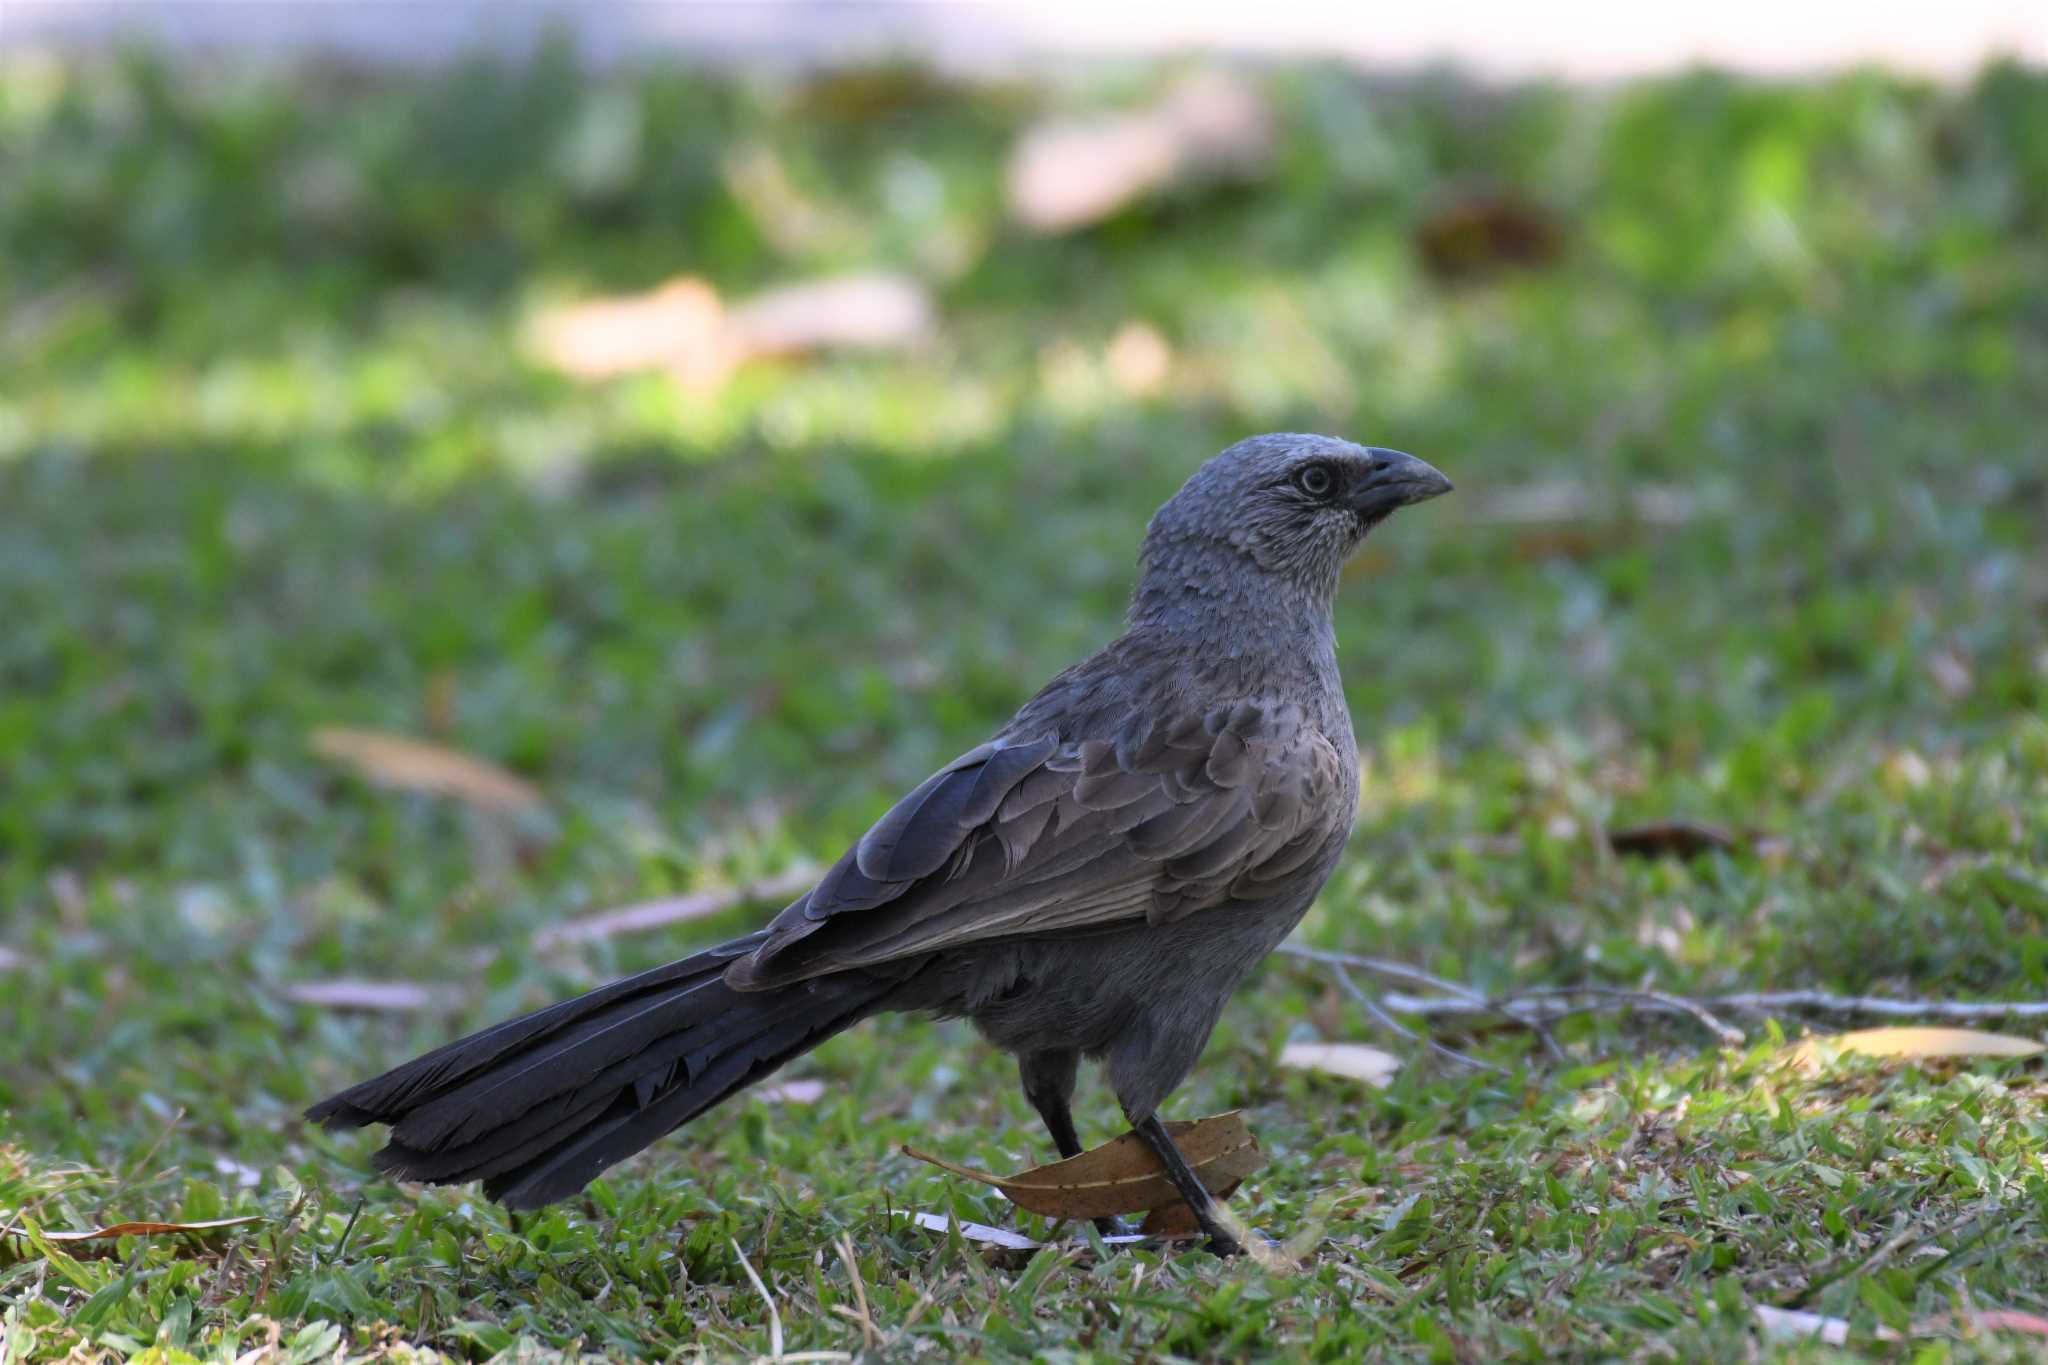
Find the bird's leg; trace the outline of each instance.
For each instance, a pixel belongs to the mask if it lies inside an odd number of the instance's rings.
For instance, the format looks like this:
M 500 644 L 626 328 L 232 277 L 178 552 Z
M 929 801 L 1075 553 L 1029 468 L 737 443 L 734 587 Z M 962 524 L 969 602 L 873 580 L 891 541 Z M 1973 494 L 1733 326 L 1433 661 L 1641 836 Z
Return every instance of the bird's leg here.
M 1243 1245 L 1219 1218 L 1215 1200 L 1182 1155 L 1156 1112 L 1133 1124 L 1134 1130 L 1158 1158 L 1168 1178 L 1180 1194 L 1209 1240 L 1209 1250 L 1222 1258 L 1243 1254 Z
M 1025 1095 L 1040 1115 L 1062 1159 L 1073 1158 L 1083 1151 L 1073 1120 L 1070 1106 L 1078 1065 L 1078 1054 L 1070 1051 L 1046 1051 L 1021 1056 L 1019 1066 Z M 1117 1218 L 1103 1217 L 1092 1220 L 1098 1232 L 1105 1237 L 1124 1235 L 1129 1231 Z

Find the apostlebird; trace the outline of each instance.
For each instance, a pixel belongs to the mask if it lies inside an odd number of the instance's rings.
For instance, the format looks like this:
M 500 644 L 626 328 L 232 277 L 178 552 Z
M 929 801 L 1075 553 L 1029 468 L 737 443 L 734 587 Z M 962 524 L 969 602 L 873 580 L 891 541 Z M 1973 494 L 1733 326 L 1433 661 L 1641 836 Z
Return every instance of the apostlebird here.
M 1358 788 L 1355 743 L 1337 668 L 1332 608 L 1343 565 L 1369 531 L 1396 509 L 1451 490 L 1443 474 L 1406 453 L 1313 435 L 1275 434 L 1244 440 L 1206 462 L 1150 520 L 1125 634 L 1052 680 L 989 740 L 951 761 L 893 806 L 820 879 L 761 930 L 451 1043 L 312 1106 L 308 1116 L 331 1125 L 391 1125 L 375 1164 L 396 1177 L 436 1183 L 482 1182 L 486 1195 L 519 1209 L 569 1196 L 607 1168 L 868 1016 L 892 1010 L 965 1018 L 1019 1061 L 1023 1089 L 1064 1158 L 1081 1150 L 1069 1107 L 1081 1057 L 1099 1060 L 1126 1116 L 1222 1255 L 1242 1249 L 1162 1123 L 1158 1109 L 1193 1066 L 1237 983 L 1295 927 L 1333 869 L 1353 824 Z

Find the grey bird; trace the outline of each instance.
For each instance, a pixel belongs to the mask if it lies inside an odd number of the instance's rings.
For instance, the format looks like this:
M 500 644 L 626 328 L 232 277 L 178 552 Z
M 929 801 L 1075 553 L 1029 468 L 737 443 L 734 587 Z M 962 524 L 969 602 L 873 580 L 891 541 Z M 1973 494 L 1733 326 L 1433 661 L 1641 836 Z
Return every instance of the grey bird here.
M 1419 458 L 1322 436 L 1279 434 L 1246 439 L 1207 461 L 1150 521 L 1126 633 L 1096 655 L 1058 675 L 989 740 L 950 762 L 891 808 L 808 890 L 759 931 L 456 1041 L 312 1106 L 307 1116 L 332 1126 L 391 1125 L 375 1164 L 396 1177 L 436 1183 L 482 1182 L 486 1195 L 519 1209 L 570 1196 L 607 1168 L 866 1017 L 891 1010 L 964 1018 L 1018 1059 L 1024 1091 L 1064 1158 L 1081 1151 L 1070 1109 L 1080 1058 L 1098 1059 L 1131 1126 L 1155 1155 L 1220 1255 L 1243 1249 L 1161 1122 L 1159 1107 L 1194 1065 L 1234 987 L 1299 922 L 1341 855 L 1357 806 L 1356 748 L 1337 667 L 1332 609 L 1343 565 L 1368 532 L 1397 508 L 1449 492 L 1451 482 Z

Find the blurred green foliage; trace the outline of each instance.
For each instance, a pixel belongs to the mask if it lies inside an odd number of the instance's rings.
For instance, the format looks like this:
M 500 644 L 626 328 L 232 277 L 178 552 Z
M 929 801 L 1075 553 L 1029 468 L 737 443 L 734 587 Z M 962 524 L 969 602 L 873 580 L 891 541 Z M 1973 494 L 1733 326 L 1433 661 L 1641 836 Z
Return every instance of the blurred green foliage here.
M 1257 430 L 1320 429 L 1417 451 L 1461 489 L 1379 532 L 1339 608 L 1345 670 L 1369 771 L 1357 848 L 1305 928 L 1312 942 L 1403 957 L 1490 989 L 1537 981 L 2048 996 L 2048 77 L 2003 65 L 1956 89 L 1869 73 L 1785 86 L 1701 73 L 1595 93 L 1289 67 L 1264 75 L 1282 139 L 1264 180 L 1170 192 L 1080 234 L 1043 239 L 1005 223 L 1002 159 L 1038 116 L 1141 100 L 1172 73 L 1142 66 L 987 88 L 894 67 L 799 82 L 661 70 L 592 78 L 558 50 L 519 70 L 474 66 L 426 76 L 15 61 L 0 70 L 0 940 L 19 956 L 0 1010 L 0 1128 L 27 1164 L 0 1168 L 0 1200 L 51 1227 L 153 1213 L 273 1215 L 220 1261 L 137 1243 L 109 1262 L 0 1257 L 1 1330 L 46 1350 L 226 1349 L 258 1314 L 287 1320 L 284 1353 L 368 1349 L 379 1317 L 408 1338 L 483 1354 L 523 1334 L 610 1351 L 760 1351 L 764 1316 L 726 1239 L 783 1289 L 791 1349 L 851 1349 L 845 1270 L 813 1251 L 849 1230 L 884 1333 L 928 1291 L 941 1301 L 903 1343 L 1000 1356 L 1644 1354 L 1706 1359 L 1749 1348 L 1753 1302 L 1926 1324 L 1960 1301 L 2041 1309 L 2048 1290 L 2039 1076 L 2024 1069 L 1787 1081 L 1768 1057 L 1637 1056 L 1646 1026 L 1588 1018 L 1566 1037 L 1599 1065 L 1475 1079 L 1416 1061 L 1384 1095 L 1274 1077 L 1268 1059 L 1289 1034 L 1362 1035 L 1368 1026 L 1319 976 L 1276 965 L 1234 1005 L 1183 1105 L 1247 1104 L 1274 1154 L 1252 1215 L 1277 1233 L 1324 1222 L 1323 1250 L 1292 1274 L 1167 1259 L 1149 1277 L 1040 1260 L 1016 1282 L 902 1223 L 904 1204 L 1005 1223 L 1008 1211 L 891 1155 L 901 1140 L 1008 1167 L 1038 1152 L 1005 1066 L 954 1030 L 895 1020 L 818 1054 L 831 1094 L 813 1113 L 735 1105 L 620 1172 L 590 1200 L 517 1224 L 452 1192 L 413 1197 L 364 1178 L 365 1143 L 305 1133 L 296 1106 L 413 1049 L 750 919 L 535 960 L 531 933 L 576 912 L 832 856 L 869 818 L 1115 629 L 1144 517 L 1202 457 Z M 884 267 L 924 280 L 939 301 L 939 340 L 912 353 L 759 363 L 707 394 L 653 376 L 585 387 L 536 366 L 520 331 L 548 303 L 697 274 L 728 296 L 840 269 Z M 524 824 L 367 787 L 307 753 L 308 731 L 330 723 L 435 735 L 535 780 L 550 809 Z M 1477 195 L 1556 224 L 1558 257 L 1438 278 L 1417 243 Z M 365 1022 L 283 1003 L 279 984 L 334 975 L 451 979 L 471 986 L 460 1016 Z M 1678 814 L 1746 831 L 1743 850 L 1684 865 L 1603 857 L 1600 827 Z M 1173 358 L 1156 391 L 1119 383 L 1110 344 L 1130 324 L 1157 329 Z M 1827 1280 L 1910 1225 L 1928 1229 L 1918 1258 Z M 2000 1351 L 1940 1329 L 1931 1359 Z M 1503 1035 L 1478 1047 L 1520 1069 L 1527 1039 Z

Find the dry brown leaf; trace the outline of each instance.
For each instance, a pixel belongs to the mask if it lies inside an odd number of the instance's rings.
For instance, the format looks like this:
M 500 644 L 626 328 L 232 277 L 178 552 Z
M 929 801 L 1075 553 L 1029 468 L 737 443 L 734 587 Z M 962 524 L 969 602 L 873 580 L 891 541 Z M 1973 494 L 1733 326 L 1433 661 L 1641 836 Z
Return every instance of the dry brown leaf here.
M 1279 1058 L 1280 1066 L 1358 1080 L 1380 1088 L 1386 1087 L 1402 1065 L 1399 1058 L 1382 1050 L 1362 1044 L 1342 1043 L 1305 1042 L 1286 1044 Z
M 2048 1046 L 2033 1039 L 1969 1029 L 1925 1026 L 1880 1027 L 1876 1028 L 1808 1038 L 1792 1049 L 1791 1060 L 1799 1066 L 1816 1066 L 1829 1053 L 1864 1055 L 1905 1060 L 1982 1057 L 2031 1057 L 2048 1050 Z
M 1139 1236 L 1160 1240 L 1182 1240 L 1198 1238 L 1205 1235 L 1192 1211 L 1183 1200 L 1150 1210 L 1139 1226 Z
M 542 312 L 529 327 L 528 344 L 549 365 L 582 380 L 600 380 L 633 373 L 665 371 L 686 387 L 700 391 L 717 387 L 740 365 L 758 356 L 797 354 L 824 349 L 891 349 L 916 345 L 931 336 L 936 311 L 924 286 L 903 275 L 870 272 L 820 278 L 772 289 L 727 307 L 710 282 L 684 276 L 644 294 L 595 299 Z
M 1135 1133 L 1127 1133 L 1067 1160 L 1003 1177 L 964 1167 L 906 1146 L 904 1153 L 956 1175 L 998 1188 L 1011 1202 L 1028 1211 L 1063 1218 L 1091 1218 L 1148 1211 L 1180 1201 L 1155 1157 Z M 1192 1121 L 1169 1122 L 1166 1126 L 1188 1164 L 1211 1192 L 1224 1197 L 1265 1160 L 1239 1110 Z
M 1138 112 L 1101 118 L 1051 121 L 1027 131 L 1014 150 L 1007 172 L 1007 194 L 1013 217 L 1036 232 L 1066 232 L 1103 219 L 1127 204 L 1193 174 L 1251 175 L 1261 169 L 1270 155 L 1273 139 L 1271 112 L 1257 89 L 1226 75 L 1210 71 L 1184 81 L 1153 106 Z
M 536 787 L 495 764 L 430 742 L 382 732 L 338 727 L 322 727 L 310 735 L 310 748 L 321 756 L 352 767 L 369 780 L 389 787 L 456 797 L 482 809 L 506 813 L 529 810 L 541 804 L 542 796 Z
M 529 329 L 528 344 L 551 366 L 581 380 L 600 380 L 637 372 L 667 370 L 690 388 L 714 387 L 739 363 L 727 335 L 725 311 L 715 287 L 700 279 L 682 276 L 646 293 L 592 300 L 542 312 Z
M 164 1222 L 146 1221 L 126 1222 L 92 1230 L 70 1231 L 43 1231 L 41 1237 L 52 1243 L 64 1245 L 116 1239 L 128 1236 L 150 1236 L 176 1234 L 199 1234 L 262 1222 L 258 1214 L 228 1218 L 190 1222 Z
M 709 889 L 684 896 L 639 903 L 593 915 L 548 928 L 535 935 L 535 944 L 542 948 L 607 939 L 624 933 L 637 932 L 713 916 L 749 903 L 786 901 L 809 888 L 819 876 L 816 868 L 806 865 L 739 886 Z
M 1682 820 L 1672 820 L 1646 823 L 1608 830 L 1606 836 L 1610 848 L 1619 855 L 1689 859 L 1709 852 L 1733 850 L 1739 846 L 1736 836 L 1729 831 L 1711 824 Z
M 1552 263 L 1560 253 L 1564 235 L 1558 219 L 1544 206 L 1506 190 L 1471 190 L 1441 204 L 1417 227 L 1416 244 L 1427 267 L 1441 278 L 1460 278 L 1503 266 L 1533 267 Z
M 459 1002 L 460 993 L 449 988 L 407 982 L 348 979 L 292 982 L 281 988 L 280 994 L 290 1002 L 322 1008 L 384 1013 L 405 1013 L 452 1007 Z
M 912 346 L 929 337 L 935 320 L 933 306 L 925 288 L 905 276 L 882 273 L 860 273 L 809 281 L 764 291 L 733 308 L 728 327 L 730 343 L 741 357 L 798 353 L 822 349 L 891 349 Z

